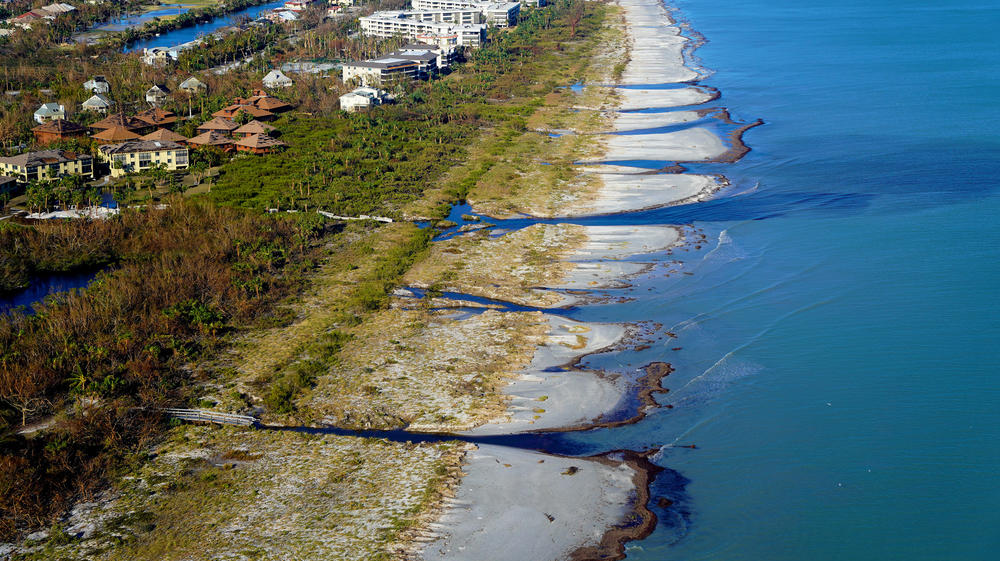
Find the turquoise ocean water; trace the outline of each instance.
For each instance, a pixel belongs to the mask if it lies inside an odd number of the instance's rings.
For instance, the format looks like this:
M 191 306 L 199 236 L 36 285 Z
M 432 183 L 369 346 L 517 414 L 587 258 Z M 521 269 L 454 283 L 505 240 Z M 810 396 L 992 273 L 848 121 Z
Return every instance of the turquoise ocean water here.
M 591 359 L 595 365 L 629 368 L 664 359 L 678 368 L 664 383 L 672 391 L 660 400 L 675 407 L 659 410 L 635 426 L 575 435 L 577 445 L 594 451 L 694 443 L 698 450 L 667 448 L 656 460 L 668 469 L 656 488 L 675 502 L 659 512 L 662 523 L 649 539 L 629 545 L 629 560 L 984 560 L 1000 558 L 1000 339 L 1000 195 L 1000 105 L 1000 3 L 979 1 L 870 0 L 838 2 L 679 0 L 677 13 L 710 41 L 695 53 L 715 74 L 702 82 L 722 90 L 720 101 L 738 119 L 767 121 L 744 137 L 754 151 L 738 164 L 694 168 L 726 174 L 735 185 L 718 200 L 660 214 L 695 221 L 711 241 L 700 251 L 680 255 L 692 276 L 641 278 L 631 293 L 636 301 L 583 310 L 578 319 L 659 320 L 679 336 L 640 352 Z

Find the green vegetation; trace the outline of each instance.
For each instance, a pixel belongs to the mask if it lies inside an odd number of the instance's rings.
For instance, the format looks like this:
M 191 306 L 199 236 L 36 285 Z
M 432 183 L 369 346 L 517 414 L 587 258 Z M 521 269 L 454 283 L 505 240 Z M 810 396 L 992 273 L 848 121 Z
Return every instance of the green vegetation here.
M 321 209 L 344 215 L 376 213 L 399 217 L 399 209 L 420 196 L 428 182 L 458 162 L 463 150 L 462 145 L 475 132 L 471 126 L 450 122 L 438 123 L 415 118 L 404 107 L 399 106 L 372 113 L 294 119 L 280 125 L 283 140 L 291 147 L 283 153 L 254 158 L 237 159 L 223 168 L 209 196 L 218 203 L 262 209 L 269 208 L 310 210 Z

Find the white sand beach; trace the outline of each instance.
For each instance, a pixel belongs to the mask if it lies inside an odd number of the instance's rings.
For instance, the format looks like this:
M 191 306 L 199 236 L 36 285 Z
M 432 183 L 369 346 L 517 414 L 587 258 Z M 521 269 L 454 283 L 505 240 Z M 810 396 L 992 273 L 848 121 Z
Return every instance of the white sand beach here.
M 583 323 L 556 316 L 547 316 L 550 326 L 544 343 L 537 348 L 530 366 L 503 390 L 509 399 L 507 416 L 463 433 L 471 435 L 505 434 L 585 425 L 604 414 L 615 409 L 624 397 L 627 389 L 618 382 L 595 372 L 577 370 L 559 371 L 554 368 L 571 364 L 580 357 L 591 354 L 620 342 L 625 334 L 624 326 L 615 324 Z
M 462 481 L 455 497 L 446 503 L 446 512 L 424 538 L 431 540 L 422 551 L 423 560 L 514 561 L 547 561 L 567 558 L 578 548 L 598 545 L 608 529 L 622 523 L 630 513 L 630 503 L 637 492 L 633 477 L 636 470 L 623 462 L 617 464 L 584 458 L 567 458 L 502 446 L 480 445 L 477 450 L 467 452 Z

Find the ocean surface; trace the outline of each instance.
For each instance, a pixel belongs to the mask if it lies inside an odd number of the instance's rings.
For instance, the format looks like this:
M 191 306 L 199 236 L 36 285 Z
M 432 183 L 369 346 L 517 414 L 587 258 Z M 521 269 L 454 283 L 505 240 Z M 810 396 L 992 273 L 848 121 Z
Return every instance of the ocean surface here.
M 673 502 L 657 510 L 662 522 L 651 538 L 628 545 L 629 560 L 908 560 L 992 560 L 1000 556 L 1000 340 L 1000 179 L 1000 33 L 1000 3 L 970 0 L 874 0 L 815 3 L 786 0 L 678 0 L 676 13 L 709 41 L 694 54 L 715 74 L 701 82 L 719 89 L 735 120 L 767 122 L 744 136 L 752 151 L 739 163 L 692 166 L 693 170 L 725 174 L 734 184 L 714 201 L 624 217 L 621 222 L 692 223 L 708 236 L 703 248 L 674 255 L 692 275 L 641 277 L 629 292 L 632 302 L 582 308 L 573 314 L 577 320 L 656 320 L 678 337 L 656 341 L 650 349 L 593 357 L 591 365 L 628 370 L 659 359 L 678 368 L 665 382 L 664 407 L 634 426 L 572 435 L 579 452 L 695 444 L 696 450 L 667 446 L 654 459 L 666 468 L 654 490 Z

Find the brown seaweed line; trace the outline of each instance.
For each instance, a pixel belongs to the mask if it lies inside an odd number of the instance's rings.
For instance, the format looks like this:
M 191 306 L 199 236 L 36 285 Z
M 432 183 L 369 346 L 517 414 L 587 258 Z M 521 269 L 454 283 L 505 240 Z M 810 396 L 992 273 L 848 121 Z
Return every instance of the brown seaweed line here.
M 626 524 L 613 527 L 606 531 L 597 545 L 580 547 L 567 556 L 569 561 L 617 561 L 625 558 L 625 544 L 630 541 L 642 540 L 650 535 L 655 530 L 658 520 L 656 515 L 648 506 L 651 496 L 651 485 L 656 475 L 664 469 L 653 463 L 648 458 L 659 450 L 640 452 L 627 450 L 618 450 L 588 458 L 607 465 L 617 465 L 623 463 L 633 469 L 632 479 L 636 492 L 636 497 L 631 506 L 631 512 L 626 515 Z M 622 463 L 610 458 L 613 455 L 623 455 Z M 630 523 L 637 518 L 639 523 Z

